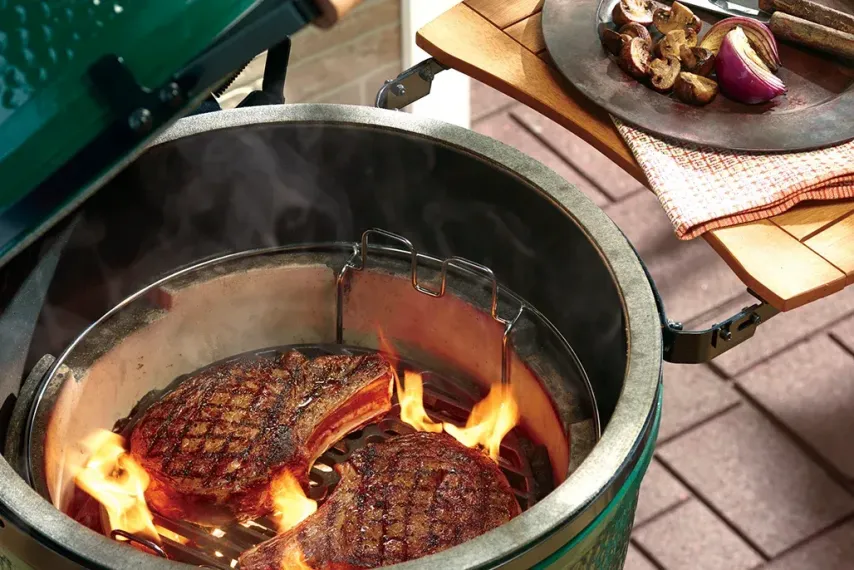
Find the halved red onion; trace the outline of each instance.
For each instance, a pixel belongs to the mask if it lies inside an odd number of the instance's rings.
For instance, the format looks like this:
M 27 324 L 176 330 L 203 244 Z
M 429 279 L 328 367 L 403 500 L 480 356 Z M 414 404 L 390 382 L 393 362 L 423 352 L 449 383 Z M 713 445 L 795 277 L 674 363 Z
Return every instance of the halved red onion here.
M 705 48 L 717 54 L 726 35 L 736 27 L 741 27 L 755 50 L 769 69 L 774 73 L 780 67 L 781 63 L 775 38 L 767 26 L 749 18 L 739 17 L 731 17 L 718 22 L 710 28 L 698 46 Z
M 782 81 L 763 65 L 760 58 L 755 52 L 742 28 L 738 26 L 727 33 L 720 47 L 715 63 L 716 76 L 721 90 L 726 96 L 737 101 L 749 104 L 754 104 L 766 102 L 786 92 L 786 88 Z

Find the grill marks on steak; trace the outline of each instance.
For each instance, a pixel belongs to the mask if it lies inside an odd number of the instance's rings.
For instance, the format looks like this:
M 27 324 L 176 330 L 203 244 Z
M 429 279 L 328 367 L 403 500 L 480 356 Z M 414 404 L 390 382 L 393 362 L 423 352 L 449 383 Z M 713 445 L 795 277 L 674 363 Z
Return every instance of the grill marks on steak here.
M 324 356 L 309 360 L 297 351 L 273 357 L 236 360 L 207 369 L 192 377 L 146 411 L 131 434 L 131 453 L 152 478 L 146 496 L 149 506 L 164 516 L 210 525 L 256 518 L 271 512 L 270 483 L 286 469 L 305 485 L 312 462 L 342 436 L 388 412 L 391 406 L 392 370 L 387 361 L 378 354 L 359 356 Z
M 352 570 L 378 567 L 407 561 L 438 552 L 471 539 L 508 521 L 521 512 L 508 482 L 496 464 L 481 452 L 466 447 L 446 434 L 416 432 L 367 446 L 357 452 L 340 469 L 342 478 L 334 492 L 319 510 L 293 529 L 266 542 L 243 554 L 240 559 L 241 570 L 286 570 L 299 559 L 315 570 Z

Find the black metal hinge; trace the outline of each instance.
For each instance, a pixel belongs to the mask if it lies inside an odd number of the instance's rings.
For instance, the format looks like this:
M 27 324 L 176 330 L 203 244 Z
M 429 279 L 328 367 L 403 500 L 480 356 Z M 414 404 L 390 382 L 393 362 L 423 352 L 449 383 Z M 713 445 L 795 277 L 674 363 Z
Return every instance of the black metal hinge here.
M 760 302 L 745 308 L 735 315 L 705 330 L 691 331 L 683 330 L 683 324 L 668 320 L 662 327 L 665 360 L 674 363 L 703 363 L 709 361 L 752 337 L 759 325 L 778 314 L 778 310 L 760 299 Z M 755 296 L 754 292 L 748 291 Z
M 377 94 L 375 106 L 384 109 L 399 110 L 429 94 L 432 86 L 432 82 L 436 74 L 448 68 L 431 57 L 402 72 L 395 79 L 386 81 Z

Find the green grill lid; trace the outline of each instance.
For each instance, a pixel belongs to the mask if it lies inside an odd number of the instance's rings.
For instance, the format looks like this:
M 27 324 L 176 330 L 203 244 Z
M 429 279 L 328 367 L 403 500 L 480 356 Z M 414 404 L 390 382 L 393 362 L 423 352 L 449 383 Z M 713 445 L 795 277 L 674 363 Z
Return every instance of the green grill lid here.
M 190 111 L 234 71 L 317 16 L 315 4 L 307 0 L 0 0 L 0 266 L 49 228 L 141 152 L 146 143 L 175 120 Z

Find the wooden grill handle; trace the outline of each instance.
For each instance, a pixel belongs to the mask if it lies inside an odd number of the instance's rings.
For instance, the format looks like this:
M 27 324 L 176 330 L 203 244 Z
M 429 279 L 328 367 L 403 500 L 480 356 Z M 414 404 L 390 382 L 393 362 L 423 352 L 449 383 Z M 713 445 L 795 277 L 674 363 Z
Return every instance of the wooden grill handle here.
M 353 8 L 362 1 L 360 0 L 316 0 L 317 5 L 321 11 L 321 16 L 314 21 L 315 25 L 324 28 L 330 27 L 336 23 Z
M 769 23 L 770 29 L 776 37 L 787 40 L 821 51 L 833 54 L 854 60 L 854 34 L 847 33 L 819 24 L 781 12 L 774 12 Z
M 825 6 L 811 0 L 759 0 L 759 8 L 770 13 L 778 11 L 844 32 L 854 34 L 854 15 Z

